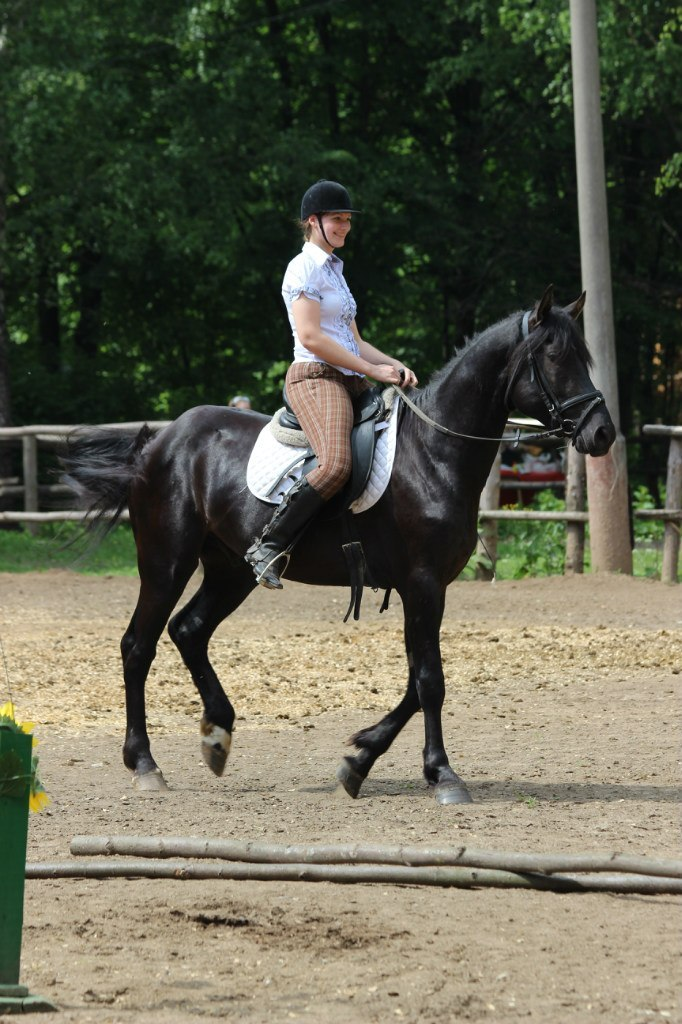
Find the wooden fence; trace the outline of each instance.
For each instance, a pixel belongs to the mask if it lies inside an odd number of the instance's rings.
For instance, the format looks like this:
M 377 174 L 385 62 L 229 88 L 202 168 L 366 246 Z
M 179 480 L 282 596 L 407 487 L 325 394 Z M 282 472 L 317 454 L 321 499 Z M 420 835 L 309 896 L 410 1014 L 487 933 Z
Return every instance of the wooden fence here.
M 31 425 L 18 427 L 0 427 L 0 443 L 20 443 L 22 448 L 22 478 L 0 480 L 0 497 L 9 496 L 23 504 L 21 511 L 0 511 L 0 522 L 36 524 L 54 521 L 81 520 L 84 513 L 68 508 L 44 511 L 45 504 L 68 503 L 69 489 L 59 484 L 39 484 L 38 446 L 52 449 L 77 427 L 70 425 Z M 496 523 L 502 520 L 561 521 L 567 523 L 566 571 L 583 572 L 585 524 L 589 523 L 589 512 L 585 510 L 584 460 L 570 447 L 565 487 L 566 493 L 566 510 L 561 512 L 499 509 L 500 477 L 500 458 L 496 460 L 481 498 L 480 514 L 482 543 L 478 552 L 486 551 L 494 556 L 496 545 Z M 666 504 L 664 509 L 635 510 L 633 514 L 638 518 L 665 522 L 662 568 L 662 581 L 677 582 L 682 516 L 682 426 L 647 425 L 642 428 L 644 435 L 669 440 L 666 488 Z M 131 431 L 141 429 L 143 421 L 99 425 L 100 427 Z M 540 424 L 528 421 L 510 421 L 510 426 L 536 429 Z M 151 429 L 158 430 L 168 425 L 168 421 L 146 421 Z
M 67 508 L 51 511 L 44 511 L 45 504 L 67 503 L 73 492 L 66 485 L 40 483 L 38 451 L 40 446 L 46 449 L 54 449 L 72 432 L 77 429 L 74 425 L 28 425 L 19 427 L 0 427 L 0 443 L 20 443 L 22 451 L 22 477 L 0 479 L 0 498 L 9 497 L 22 501 L 23 507 L 22 511 L 0 511 L 0 522 L 36 524 L 59 521 L 83 520 L 83 512 Z M 95 429 L 111 428 L 126 431 L 138 430 L 146 423 L 152 430 L 159 430 L 171 421 L 140 421 L 119 423 L 99 424 Z M 127 518 L 126 512 L 122 518 Z
M 483 526 L 478 551 L 479 557 L 487 553 L 494 557 L 496 549 L 496 523 L 503 520 L 564 521 L 567 525 L 567 535 L 565 568 L 567 572 L 583 572 L 585 526 L 589 521 L 589 512 L 585 510 L 585 479 L 584 456 L 579 455 L 574 448 L 568 448 L 569 455 L 565 486 L 566 496 L 566 511 L 535 511 L 499 509 L 500 487 L 505 485 L 500 479 L 500 459 L 496 460 L 481 497 L 479 518 Z M 633 509 L 633 515 L 636 519 L 663 521 L 665 525 L 661 574 L 662 582 L 677 583 L 680 546 L 680 525 L 682 521 L 682 426 L 643 425 L 643 435 L 669 439 L 666 485 L 666 503 L 664 509 Z M 487 572 L 481 561 L 480 577 L 486 578 Z

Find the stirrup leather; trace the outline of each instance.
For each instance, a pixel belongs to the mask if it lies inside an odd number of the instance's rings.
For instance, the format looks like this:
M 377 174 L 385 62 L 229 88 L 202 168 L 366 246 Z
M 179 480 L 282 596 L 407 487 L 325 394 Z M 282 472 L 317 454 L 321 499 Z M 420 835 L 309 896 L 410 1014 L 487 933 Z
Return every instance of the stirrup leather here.
M 245 554 L 245 558 L 252 568 L 258 583 L 271 589 L 281 589 L 280 576 L 287 570 L 291 551 L 324 501 L 303 477 L 291 488 L 265 528 L 260 538 L 254 542 Z M 277 565 L 282 558 L 286 559 L 280 570 Z

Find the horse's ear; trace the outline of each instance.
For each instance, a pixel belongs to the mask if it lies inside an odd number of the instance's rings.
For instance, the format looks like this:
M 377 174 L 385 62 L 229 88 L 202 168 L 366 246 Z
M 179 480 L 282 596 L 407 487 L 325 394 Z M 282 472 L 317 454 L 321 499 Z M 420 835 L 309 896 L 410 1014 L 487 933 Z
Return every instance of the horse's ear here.
M 583 310 L 586 299 L 586 293 L 584 290 L 577 300 L 565 308 L 565 312 L 574 320 L 577 320 Z
M 529 327 L 531 330 L 538 325 L 541 324 L 551 309 L 554 301 L 553 284 L 550 284 L 546 289 L 542 297 L 534 308 L 529 319 Z

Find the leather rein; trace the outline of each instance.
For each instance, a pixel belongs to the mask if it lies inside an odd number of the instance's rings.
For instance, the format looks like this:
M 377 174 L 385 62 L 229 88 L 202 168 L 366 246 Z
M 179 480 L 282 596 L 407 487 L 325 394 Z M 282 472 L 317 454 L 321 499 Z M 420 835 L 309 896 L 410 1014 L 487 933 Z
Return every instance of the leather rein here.
M 603 394 L 596 389 L 560 402 L 543 373 L 531 348 L 527 346 L 526 363 L 529 369 L 531 382 L 536 384 L 553 423 L 553 427 L 541 432 L 523 435 L 523 442 L 529 442 L 559 436 L 570 437 L 574 444 L 577 435 L 594 408 L 604 402 Z M 440 432 L 450 436 L 470 440 L 493 442 L 511 441 L 515 449 L 522 439 L 520 427 L 513 436 L 487 437 L 467 434 L 452 430 L 434 421 L 396 385 L 392 385 L 401 400 L 421 419 Z M 567 409 L 586 401 L 590 402 L 576 421 L 563 416 Z M 531 311 L 527 311 L 523 316 L 520 326 L 520 335 L 522 340 L 527 340 L 530 334 L 529 323 Z M 508 397 L 524 365 L 521 361 L 508 383 L 505 395 L 505 401 L 509 410 Z

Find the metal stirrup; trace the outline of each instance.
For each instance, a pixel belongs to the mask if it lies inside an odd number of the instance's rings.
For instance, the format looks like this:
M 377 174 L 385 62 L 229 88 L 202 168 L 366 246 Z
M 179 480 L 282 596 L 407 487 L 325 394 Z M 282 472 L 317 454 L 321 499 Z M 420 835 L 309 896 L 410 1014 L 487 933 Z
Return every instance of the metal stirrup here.
M 263 577 L 279 559 L 284 558 L 286 559 L 283 569 L 278 572 L 278 577 L 282 576 L 288 567 L 291 555 L 289 549 L 276 554 L 261 571 L 256 578 L 256 580 L 259 584 Z

